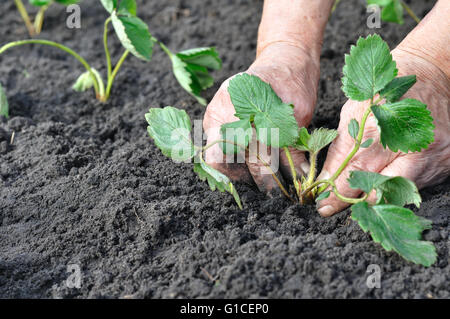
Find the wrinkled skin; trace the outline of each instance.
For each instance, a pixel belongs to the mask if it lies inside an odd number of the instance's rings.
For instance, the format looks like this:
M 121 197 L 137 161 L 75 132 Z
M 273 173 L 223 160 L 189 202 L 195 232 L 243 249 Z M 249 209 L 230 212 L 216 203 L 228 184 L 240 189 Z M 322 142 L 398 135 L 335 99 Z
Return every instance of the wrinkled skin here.
M 274 43 L 264 49 L 246 72 L 258 76 L 263 80 L 270 83 L 275 91 L 283 101 L 294 104 L 294 113 L 299 126 L 307 126 L 311 121 L 317 97 L 317 89 L 319 77 L 319 62 L 318 57 L 313 57 L 302 48 L 286 43 Z M 215 145 L 206 152 L 205 156 L 206 162 L 227 175 L 233 180 L 239 180 L 249 182 L 254 181 L 262 191 L 278 193 L 278 187 L 269 172 L 261 162 L 250 163 L 247 156 L 246 164 L 231 163 L 225 163 L 224 155 L 219 146 Z M 226 80 L 222 85 L 207 108 L 204 119 L 203 126 L 208 138 L 208 144 L 221 138 L 219 130 L 222 124 L 239 120 L 234 115 L 235 111 L 230 99 L 227 89 L 230 80 Z M 296 150 L 291 150 L 297 174 L 306 174 L 310 168 L 303 153 Z M 280 157 L 280 171 L 278 177 L 284 176 L 287 181 L 291 178 L 286 156 L 281 152 Z M 273 64 L 274 56 L 277 62 Z M 262 157 L 268 162 L 268 158 Z
M 419 189 L 441 183 L 450 173 L 450 81 L 443 71 L 425 59 L 406 50 L 398 49 L 393 51 L 394 60 L 396 60 L 399 70 L 399 76 L 416 74 L 418 81 L 404 98 L 414 98 L 426 104 L 431 111 L 434 120 L 435 130 L 435 141 L 424 151 L 405 154 L 401 152 L 395 153 L 383 148 L 380 142 L 380 137 L 374 116 L 370 115 L 366 124 L 363 141 L 373 137 L 374 142 L 368 149 L 360 149 L 346 168 L 335 182 L 339 191 L 347 197 L 356 197 L 361 194 L 358 190 L 350 189 L 347 180 L 350 171 L 357 170 L 376 172 L 388 176 L 402 176 L 413 180 L 417 185 Z M 338 130 L 340 136 L 331 144 L 320 178 L 325 178 L 334 173 L 354 146 L 354 141 L 348 133 L 348 123 L 353 118 L 360 120 L 369 103 L 360 103 L 349 100 L 342 108 Z M 347 207 L 346 203 L 340 201 L 332 193 L 330 197 L 320 202 L 319 213 L 323 216 L 329 216 Z M 376 196 L 372 193 L 369 200 L 374 201 Z
M 450 66 L 447 36 L 442 30 L 448 30 L 449 24 L 447 17 L 450 10 L 448 2 L 440 0 L 432 11 L 424 20 L 392 53 L 399 70 L 399 76 L 417 74 L 417 82 L 404 97 L 415 98 L 428 105 L 434 119 L 435 133 L 435 140 L 425 151 L 405 154 L 400 152 L 396 153 L 382 147 L 379 134 L 374 117 L 370 115 L 366 124 L 363 141 L 373 137 L 374 142 L 368 149 L 360 149 L 346 168 L 335 182 L 340 193 L 347 197 L 358 197 L 361 192 L 349 188 L 347 180 L 350 171 L 357 170 L 376 172 L 390 176 L 402 176 L 410 179 L 416 183 L 419 189 L 442 182 L 450 173 Z M 257 76 L 269 83 L 284 102 L 294 104 L 295 116 L 300 127 L 307 126 L 310 122 L 316 101 L 319 72 L 319 59 L 317 54 L 312 54 L 297 43 L 274 42 L 259 53 L 257 59 L 246 72 Z M 354 146 L 354 142 L 348 133 L 348 124 L 352 117 L 360 121 L 369 103 L 349 101 L 342 108 L 338 130 L 339 136 L 330 146 L 325 164 L 319 178 L 323 179 L 332 175 L 341 164 Z M 223 153 L 217 145 L 206 152 L 206 161 L 215 168 L 228 175 L 231 179 L 249 182 L 254 181 L 261 191 L 271 194 L 277 193 L 278 187 L 273 178 L 261 163 L 223 164 Z M 237 120 L 227 89 L 228 80 L 221 87 L 207 108 L 203 124 L 210 143 L 221 138 L 219 133 L 220 125 Z M 341 202 L 333 194 L 328 198 L 321 201 L 317 210 L 323 216 L 329 216 L 346 208 L 348 204 Z M 307 174 L 309 166 L 303 153 L 295 151 L 292 156 L 298 174 Z M 279 177 L 284 176 L 285 180 L 291 180 L 285 155 L 281 152 Z M 374 201 L 376 196 L 371 193 L 369 200 Z

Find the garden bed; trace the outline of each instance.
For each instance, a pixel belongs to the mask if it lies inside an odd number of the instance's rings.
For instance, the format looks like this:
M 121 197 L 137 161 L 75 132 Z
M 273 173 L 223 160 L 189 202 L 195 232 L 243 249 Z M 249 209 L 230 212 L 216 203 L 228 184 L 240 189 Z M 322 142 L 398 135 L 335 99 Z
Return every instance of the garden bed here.
M 326 219 L 317 214 L 314 207 L 294 205 L 284 198 L 269 199 L 258 193 L 255 187 L 237 184 L 245 209 L 240 211 L 229 194 L 214 192 L 193 173 L 191 165 L 176 164 L 161 154 L 147 134 L 144 115 L 150 107 L 174 106 L 186 110 L 192 119 L 201 119 L 205 109 L 179 87 L 170 70 L 170 62 L 160 50 L 156 50 L 151 63 L 129 58 L 118 76 L 110 101 L 105 104 L 96 101 L 92 92 L 78 93 L 71 90 L 71 86 L 83 69 L 73 58 L 52 48 L 39 46 L 28 46 L 9 51 L 0 57 L 0 80 L 7 91 L 10 104 L 10 119 L 0 123 L 0 297 L 62 298 L 93 297 L 162 298 L 203 297 L 212 298 L 373 297 L 396 298 L 450 298 L 448 284 L 450 273 L 449 257 L 450 181 L 422 191 L 423 203 L 416 213 L 433 221 L 433 228 L 424 233 L 425 239 L 433 241 L 438 253 L 438 261 L 428 268 L 407 262 L 395 253 L 386 252 L 349 219 L 349 210 Z M 218 83 L 205 94 L 210 100 L 222 81 L 247 67 L 254 58 L 262 1 L 252 1 L 173 0 L 169 1 L 138 1 L 140 17 L 148 23 L 151 32 L 170 48 L 184 49 L 201 46 L 216 46 L 224 62 L 223 70 L 212 73 Z M 340 108 L 346 100 L 340 89 L 344 54 L 357 39 L 373 31 L 366 27 L 366 12 L 362 1 L 348 0 L 342 2 L 332 17 L 326 31 L 321 62 L 321 75 L 318 105 L 311 127 L 337 128 Z M 66 13 L 63 7 L 55 6 L 49 9 L 41 37 L 61 42 L 77 51 L 103 73 L 102 26 L 107 14 L 99 1 L 83 1 L 82 6 L 82 30 L 66 29 L 65 24 Z M 27 32 L 12 1 L 0 3 L 0 44 L 27 37 Z M 414 22 L 407 17 L 404 25 L 385 24 L 377 31 L 393 48 L 414 26 Z M 79 264 L 82 274 L 81 289 L 68 288 L 66 284 L 68 264 Z M 371 289 L 366 286 L 367 268 L 371 263 L 381 266 L 381 289 Z M 412 7 L 419 16 L 424 16 L 436 1 L 411 2 Z M 111 53 L 116 61 L 122 51 L 121 45 L 113 36 L 110 41 Z M 13 131 L 14 144 L 8 145 Z

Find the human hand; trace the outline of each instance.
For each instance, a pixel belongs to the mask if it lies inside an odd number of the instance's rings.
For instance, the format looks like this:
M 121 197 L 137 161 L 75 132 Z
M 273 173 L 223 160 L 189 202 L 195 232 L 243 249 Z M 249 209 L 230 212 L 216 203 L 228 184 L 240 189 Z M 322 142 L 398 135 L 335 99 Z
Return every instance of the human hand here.
M 358 170 L 375 172 L 388 176 L 400 176 L 405 177 L 415 182 L 419 189 L 442 182 L 450 173 L 450 81 L 444 70 L 428 60 L 426 55 L 421 55 L 404 46 L 392 51 L 393 56 L 399 70 L 399 76 L 415 74 L 418 81 L 405 96 L 405 98 L 413 98 L 421 101 L 427 105 L 434 119 L 435 131 L 434 142 L 426 149 L 421 152 L 409 153 L 393 152 L 384 148 L 379 142 L 380 138 L 375 119 L 372 113 L 368 118 L 364 133 L 364 140 L 371 138 L 375 141 L 371 147 L 359 150 L 335 182 L 337 188 L 343 196 L 355 198 L 362 192 L 349 187 L 347 180 L 351 171 Z M 338 128 L 339 136 L 330 147 L 322 172 L 318 179 L 328 179 L 338 168 L 354 146 L 354 141 L 347 131 L 348 124 L 352 118 L 360 120 L 364 112 L 369 106 L 368 102 L 361 103 L 353 101 L 349 101 L 342 107 L 340 123 Z M 335 195 L 331 193 L 330 197 L 319 202 L 319 213 L 323 216 L 330 216 L 346 208 L 348 204 L 337 199 Z M 375 201 L 375 194 L 371 194 L 368 201 Z
M 265 47 L 259 54 L 256 60 L 246 72 L 260 77 L 263 81 L 268 82 L 283 101 L 294 105 L 294 114 L 299 126 L 308 126 L 312 117 L 316 101 L 319 76 L 319 57 L 302 47 L 283 42 L 277 42 Z M 233 180 L 239 180 L 249 182 L 254 181 L 258 186 L 260 190 L 269 194 L 280 191 L 270 172 L 261 161 L 251 161 L 247 155 L 245 163 L 225 163 L 225 158 L 220 146 L 217 144 L 207 150 L 205 156 L 206 162 L 214 168 L 229 176 Z M 223 84 L 207 108 L 203 122 L 204 129 L 207 134 L 208 143 L 220 139 L 220 125 L 238 120 L 234 115 L 235 111 L 227 90 L 229 79 Z M 308 173 L 309 167 L 303 152 L 292 149 L 291 154 L 298 175 L 304 175 Z M 287 179 L 291 180 L 289 165 L 285 154 L 280 150 L 280 170 L 277 175 L 281 181 L 283 174 Z M 263 160 L 269 163 L 269 159 L 264 157 L 265 152 L 260 152 Z

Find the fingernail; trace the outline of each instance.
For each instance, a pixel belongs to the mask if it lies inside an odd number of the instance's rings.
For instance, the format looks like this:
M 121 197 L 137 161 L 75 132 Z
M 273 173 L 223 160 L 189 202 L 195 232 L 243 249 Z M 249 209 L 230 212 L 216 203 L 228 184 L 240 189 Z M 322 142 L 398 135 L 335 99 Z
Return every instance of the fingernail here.
M 324 180 L 328 179 L 331 175 L 328 171 L 324 170 L 322 170 L 322 171 L 317 178 L 317 180 Z
M 310 165 L 306 162 L 302 162 L 304 163 L 301 163 L 300 167 L 304 174 L 305 175 L 307 175 L 308 174 L 310 169 Z
M 335 211 L 333 207 L 334 206 L 328 205 L 325 206 L 317 210 L 321 216 L 326 217 L 331 216 L 334 212 Z

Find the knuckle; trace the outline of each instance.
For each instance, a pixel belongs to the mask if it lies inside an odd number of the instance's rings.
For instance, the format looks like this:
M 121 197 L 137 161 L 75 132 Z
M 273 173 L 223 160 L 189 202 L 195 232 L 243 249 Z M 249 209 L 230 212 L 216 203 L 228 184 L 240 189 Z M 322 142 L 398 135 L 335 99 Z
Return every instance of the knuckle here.
M 363 159 L 360 157 L 355 157 L 351 162 L 349 166 L 348 167 L 348 171 L 356 171 L 354 170 L 361 171 L 373 171 L 372 167 L 370 167 L 372 162 L 373 161 L 368 161 Z
M 364 137 L 365 139 L 372 138 L 376 142 L 379 140 L 380 136 L 379 130 L 374 117 L 371 113 L 366 124 L 364 132 Z

